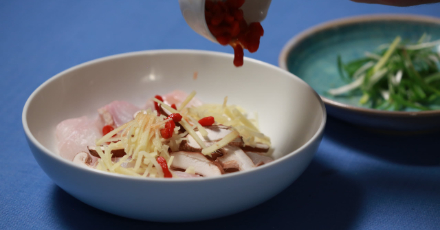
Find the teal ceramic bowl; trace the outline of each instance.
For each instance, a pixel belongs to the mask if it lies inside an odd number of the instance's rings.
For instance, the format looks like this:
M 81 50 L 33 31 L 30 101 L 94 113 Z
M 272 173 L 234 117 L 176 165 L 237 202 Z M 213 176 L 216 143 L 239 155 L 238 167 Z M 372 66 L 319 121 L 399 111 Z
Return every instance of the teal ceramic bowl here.
M 330 89 L 347 84 L 339 77 L 337 66 L 337 56 L 341 55 L 344 62 L 363 57 L 366 51 L 372 51 L 380 45 L 392 42 L 396 36 L 400 36 L 404 39 L 415 41 L 424 33 L 431 35 L 433 41 L 440 39 L 440 18 L 410 15 L 370 15 L 333 21 L 316 26 L 298 35 L 289 41 L 283 49 L 279 58 L 279 66 L 301 78 L 313 88 L 322 98 L 330 115 L 355 124 L 376 129 L 399 131 L 422 131 L 440 129 L 440 111 L 385 111 L 368 108 L 359 104 L 360 96 L 342 97 L 333 97 L 326 92 Z

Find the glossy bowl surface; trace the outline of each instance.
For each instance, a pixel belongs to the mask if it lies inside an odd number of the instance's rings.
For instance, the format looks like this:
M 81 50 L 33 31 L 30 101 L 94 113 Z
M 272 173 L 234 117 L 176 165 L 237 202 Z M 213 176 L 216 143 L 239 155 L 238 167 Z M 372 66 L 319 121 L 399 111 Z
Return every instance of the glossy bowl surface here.
M 102 58 L 73 67 L 49 79 L 33 92 L 24 106 L 22 118 L 24 128 L 29 145 L 35 158 L 41 167 L 54 182 L 64 190 L 81 201 L 99 209 L 121 216 L 143 220 L 167 222 L 178 222 L 202 220 L 233 214 L 255 206 L 271 198 L 288 186 L 303 172 L 310 162 L 320 142 L 326 119 L 326 114 L 324 104 L 312 88 L 295 76 L 274 66 L 258 61 L 246 58 L 244 66 L 236 69 L 232 64 L 233 55 L 203 51 L 181 50 L 159 50 L 128 53 Z M 66 119 L 87 115 L 96 118 L 98 108 L 114 100 L 124 100 L 143 106 L 147 100 L 157 94 L 163 94 L 178 89 L 188 92 L 196 89 L 198 98 L 205 102 L 222 104 L 224 96 L 228 96 L 228 103 L 240 105 L 249 111 L 259 112 L 260 129 L 272 139 L 275 161 L 252 170 L 210 178 L 184 179 L 168 179 L 138 178 L 107 173 L 80 167 L 57 155 L 55 128 L 58 123 Z M 195 71 L 199 72 L 197 80 L 192 79 Z
M 279 58 L 279 66 L 300 77 L 314 89 L 321 97 L 326 105 L 329 114 L 355 124 L 376 129 L 411 132 L 416 131 L 424 131 L 434 129 L 440 129 L 440 110 L 419 112 L 412 110 L 399 112 L 371 109 L 366 105 L 360 105 L 359 100 L 362 95 L 354 95 L 349 97 L 335 96 L 328 95 L 327 90 L 347 84 L 340 77 L 337 67 L 337 56 L 341 55 L 343 61 L 347 62 L 364 56 L 365 51 L 372 51 L 380 45 L 392 42 L 397 35 L 405 39 L 417 41 L 423 33 L 429 34 L 434 41 L 440 39 L 440 18 L 411 15 L 367 15 L 328 22 L 309 29 L 291 39 L 284 47 Z

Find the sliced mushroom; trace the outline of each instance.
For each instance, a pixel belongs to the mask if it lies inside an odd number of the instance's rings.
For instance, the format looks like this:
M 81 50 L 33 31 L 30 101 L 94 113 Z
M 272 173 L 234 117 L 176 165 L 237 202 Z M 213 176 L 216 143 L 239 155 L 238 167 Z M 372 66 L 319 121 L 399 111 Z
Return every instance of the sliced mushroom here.
M 205 142 L 206 146 L 209 146 L 222 139 L 227 135 L 231 133 L 232 132 L 230 127 L 221 125 L 214 125 L 212 126 L 208 126 L 204 127 L 207 132 L 208 135 L 204 138 L 200 132 L 196 130 L 195 132 L 200 138 L 202 140 Z M 191 151 L 198 152 L 202 151 L 200 146 L 190 134 L 186 136 L 188 140 L 181 146 L 181 150 L 186 151 Z M 242 143 L 242 142 L 241 138 L 237 138 L 231 142 L 235 142 Z
M 103 107 L 99 109 L 98 108 L 98 112 L 101 119 L 104 123 L 104 125 L 107 125 L 114 126 L 114 121 L 113 117 L 108 110 L 104 107 Z
M 229 145 L 239 147 L 241 148 L 244 147 L 244 143 L 242 137 L 239 137 L 235 139 L 229 143 Z
M 243 171 L 251 169 L 256 167 L 252 160 L 249 157 L 243 150 L 237 147 L 228 145 L 223 147 L 221 150 L 222 150 L 224 155 L 221 157 L 217 158 L 217 161 L 220 162 L 224 169 L 238 169 L 239 171 Z
M 171 170 L 172 174 L 178 178 L 196 178 L 201 177 L 200 175 L 196 174 L 187 173 L 182 171 L 175 170 Z
M 180 152 L 175 152 L 169 154 L 174 157 L 171 167 L 179 169 L 185 169 L 192 165 L 195 169 L 197 174 L 201 175 L 205 177 L 216 176 L 223 174 L 223 170 L 221 166 L 217 162 L 209 160 L 205 156 L 200 153 L 178 151 Z
M 180 151 L 190 152 L 199 153 L 201 154 L 202 149 L 200 148 L 201 147 L 197 148 L 189 144 L 188 141 L 184 140 L 183 140 L 180 145 L 179 148 Z M 204 156 L 206 157 L 210 160 L 213 161 L 217 159 L 219 157 L 223 156 L 223 155 L 222 151 L 218 150 L 212 153 L 211 152 L 211 156 Z M 204 143 L 208 146 L 212 145 L 212 143 L 206 143 L 208 142 Z
M 92 162 L 91 158 L 88 153 L 84 152 L 80 152 L 74 157 L 73 162 L 74 163 L 81 165 L 81 166 L 90 167 L 90 163 Z
M 249 146 L 242 146 L 241 148 L 246 152 L 256 152 L 265 153 L 269 151 L 269 146 L 265 144 L 260 143 L 256 143 L 255 147 Z
M 121 149 L 115 149 L 110 152 L 114 155 L 112 155 L 112 158 L 117 157 L 124 157 L 122 156 L 126 155 L 125 151 L 122 147 Z M 87 146 L 88 149 L 91 155 L 96 157 L 100 158 L 99 154 L 97 153 L 96 148 L 95 146 Z M 104 147 L 100 146 L 101 149 L 104 153 Z
M 199 131 L 196 131 L 196 134 L 204 141 L 206 146 L 210 146 L 216 142 L 222 139 L 227 135 L 232 132 L 230 127 L 222 125 L 214 125 L 205 127 L 208 134 L 207 137 L 203 137 Z M 244 151 L 255 152 L 268 152 L 269 146 L 265 144 L 257 143 L 254 147 L 245 145 L 241 137 L 238 137 L 229 143 L 229 145 L 239 147 Z M 188 141 L 181 142 L 180 151 L 201 152 L 202 148 L 200 146 L 191 135 L 186 135 Z
M 262 153 L 256 152 L 245 152 L 253 162 L 255 164 L 253 165 L 259 166 L 265 164 L 266 164 L 273 161 L 273 159 L 271 157 L 263 155 Z
M 226 126 L 218 125 L 211 125 L 213 126 L 208 126 L 204 127 L 207 132 L 207 136 L 203 137 L 200 131 L 196 131 L 196 134 L 203 140 L 208 143 L 211 143 L 219 141 L 232 132 L 231 128 Z M 188 141 L 191 146 L 195 148 L 201 148 L 191 135 L 188 136 Z

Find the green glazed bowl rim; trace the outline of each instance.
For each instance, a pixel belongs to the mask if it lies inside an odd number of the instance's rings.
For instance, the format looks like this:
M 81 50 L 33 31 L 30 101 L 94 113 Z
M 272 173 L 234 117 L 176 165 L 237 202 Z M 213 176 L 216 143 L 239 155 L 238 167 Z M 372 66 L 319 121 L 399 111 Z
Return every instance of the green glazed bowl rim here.
M 438 24 L 440 27 L 440 18 L 426 16 L 407 14 L 376 14 L 374 15 L 365 15 L 338 19 L 323 23 L 310 28 L 298 34 L 288 41 L 281 51 L 279 58 L 279 67 L 287 71 L 289 71 L 287 63 L 290 52 L 303 41 L 316 33 L 337 27 L 370 22 L 385 21 L 422 22 L 420 23 Z M 440 110 L 424 111 L 411 112 L 403 111 L 386 111 L 374 109 L 358 107 L 335 101 L 320 95 L 321 98 L 326 106 L 337 108 L 349 112 L 361 113 L 378 116 L 389 117 L 407 117 L 422 116 L 426 117 L 435 116 L 440 116 Z

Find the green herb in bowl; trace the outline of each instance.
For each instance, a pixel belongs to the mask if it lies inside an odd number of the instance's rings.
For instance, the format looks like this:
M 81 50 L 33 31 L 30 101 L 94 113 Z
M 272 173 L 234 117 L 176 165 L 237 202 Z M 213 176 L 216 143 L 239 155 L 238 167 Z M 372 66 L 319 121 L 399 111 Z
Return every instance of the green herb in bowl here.
M 371 108 L 383 110 L 400 111 L 410 108 L 423 111 L 427 110 L 440 109 L 440 44 L 440 40 L 430 42 L 430 37 L 424 34 L 416 44 L 404 43 L 398 35 L 391 44 L 379 46 L 375 53 L 366 52 L 364 58 L 358 59 L 344 64 L 340 56 L 337 58 L 338 69 L 342 79 L 350 83 L 338 88 L 329 90 L 328 93 L 334 96 L 348 96 L 347 92 L 360 91 L 363 95 L 359 102 L 362 104 L 369 104 Z

